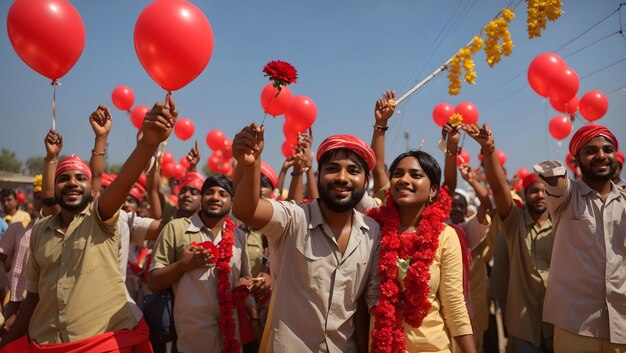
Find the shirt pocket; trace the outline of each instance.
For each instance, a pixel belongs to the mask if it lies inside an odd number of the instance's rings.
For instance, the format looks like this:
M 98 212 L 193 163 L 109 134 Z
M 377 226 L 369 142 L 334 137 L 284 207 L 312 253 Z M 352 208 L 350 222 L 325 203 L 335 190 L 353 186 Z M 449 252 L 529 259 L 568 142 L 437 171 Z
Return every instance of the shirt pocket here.
M 571 220 L 571 229 L 578 235 L 569 236 L 569 240 L 576 249 L 583 251 L 583 253 L 587 253 L 587 252 L 597 248 L 597 237 L 595 236 L 596 232 L 596 225 L 595 220 L 587 217 L 583 217 L 578 219 L 575 218 Z
M 100 249 L 93 243 L 91 238 L 78 238 L 72 244 L 69 262 L 70 266 L 69 269 L 79 273 L 84 274 L 92 272 L 100 266 L 101 262 Z
M 318 252 L 313 250 L 315 246 L 308 242 L 304 242 L 296 245 L 298 257 L 294 259 L 293 263 L 287 266 L 293 268 L 290 272 L 294 274 L 294 280 L 298 279 L 310 289 L 318 291 L 324 289 L 323 282 L 328 282 L 332 273 L 329 269 L 324 256 Z M 302 278 L 308 278 L 308 281 L 301 281 Z

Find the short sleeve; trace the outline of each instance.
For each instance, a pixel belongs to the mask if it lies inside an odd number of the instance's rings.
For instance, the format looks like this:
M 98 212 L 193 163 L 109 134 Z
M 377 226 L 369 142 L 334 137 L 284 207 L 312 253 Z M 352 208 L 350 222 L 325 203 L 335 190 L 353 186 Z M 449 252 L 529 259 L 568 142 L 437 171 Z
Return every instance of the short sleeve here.
M 505 219 L 502 219 L 502 223 L 504 232 L 507 237 L 517 234 L 516 230 L 519 226 L 519 225 L 523 218 L 523 210 L 513 205 L 509 214 Z
M 140 217 L 133 213 L 131 218 L 130 231 L 130 242 L 139 245 L 143 245 L 145 238 L 147 232 L 154 219 L 150 218 Z
M 284 236 L 289 233 L 294 226 L 300 222 L 302 222 L 305 217 L 303 209 L 295 203 L 291 202 L 268 200 L 273 208 L 273 212 L 271 220 L 261 229 L 257 230 L 262 233 L 263 233 L 271 244 L 276 244 L 280 243 Z
M 164 227 L 156 241 L 153 248 L 153 258 L 150 267 L 150 271 L 155 269 L 162 268 L 174 263 L 176 260 L 176 254 L 177 252 L 175 238 L 175 220 L 174 222 L 170 222 Z
M 38 293 L 38 286 L 40 275 L 40 267 L 36 259 L 34 252 L 35 249 L 37 249 L 37 241 L 38 236 L 43 230 L 44 222 L 36 224 L 32 231 L 29 244 L 29 254 L 25 272 L 26 281 L 26 288 L 28 292 Z
M 120 209 L 118 208 L 116 212 L 110 219 L 106 220 L 102 220 L 99 213 L 98 208 L 99 199 L 95 199 L 97 200 L 89 207 L 92 207 L 91 211 L 95 216 L 98 225 L 108 234 L 115 235 L 118 230 L 117 228 L 118 224 L 118 220 L 120 216 Z
M 15 223 L 10 225 L 0 239 L 0 252 L 8 257 L 14 256 L 15 252 L 16 239 L 19 231 L 24 229 L 21 223 Z

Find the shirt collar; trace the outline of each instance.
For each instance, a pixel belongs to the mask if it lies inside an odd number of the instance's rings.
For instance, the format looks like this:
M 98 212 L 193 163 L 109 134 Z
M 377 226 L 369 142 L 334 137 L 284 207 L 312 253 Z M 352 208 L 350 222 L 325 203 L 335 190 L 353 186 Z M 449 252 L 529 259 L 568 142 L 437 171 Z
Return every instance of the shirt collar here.
M 323 224 L 324 224 L 324 218 L 319 205 L 319 198 L 309 204 L 310 216 L 309 225 L 309 229 L 313 229 Z M 362 214 L 354 209 L 353 210 L 353 228 L 355 226 L 364 231 L 369 231 L 369 226 L 365 222 Z
M 593 192 L 598 193 L 587 185 L 582 179 L 574 180 L 574 182 L 578 184 L 578 188 L 581 195 L 587 195 Z M 608 202 L 614 199 L 621 197 L 622 193 L 616 186 L 613 182 L 614 181 L 610 181 L 611 185 L 611 190 L 608 196 L 607 197 L 606 202 Z
M 47 225 L 48 228 L 51 229 L 55 230 L 60 228 L 61 222 L 61 212 L 59 212 L 52 216 L 51 216 L 50 220 Z M 85 207 L 82 211 L 74 215 L 74 219 L 78 215 L 85 216 L 87 216 L 91 215 L 92 211 L 92 207 L 94 207 L 95 203 L 96 202 L 91 202 L 90 204 Z
M 538 226 L 538 225 L 531 215 L 527 208 L 525 208 L 523 213 L 524 215 L 524 221 L 527 227 L 533 227 Z M 546 221 L 539 229 L 542 229 L 551 228 L 552 226 L 551 218 L 549 216 Z
M 200 232 L 203 227 L 205 227 L 203 222 L 198 213 L 196 213 L 191 217 L 191 221 L 187 229 L 188 232 L 195 233 Z

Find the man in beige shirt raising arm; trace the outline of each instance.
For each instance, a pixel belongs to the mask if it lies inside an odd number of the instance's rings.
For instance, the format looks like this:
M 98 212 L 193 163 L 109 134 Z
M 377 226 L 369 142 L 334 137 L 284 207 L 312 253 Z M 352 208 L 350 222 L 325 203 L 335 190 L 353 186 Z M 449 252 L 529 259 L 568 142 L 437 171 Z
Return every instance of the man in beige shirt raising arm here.
M 581 170 L 582 178 L 577 180 L 567 179 L 565 167 L 559 161 L 547 161 L 535 165 L 535 171 L 545 185 L 548 209 L 554 222 L 555 237 L 551 271 L 544 304 L 544 320 L 555 325 L 554 342 L 556 353 L 626 352 L 626 195 L 618 190 L 611 179 L 617 168 L 616 152 L 619 144 L 612 132 L 600 125 L 590 124 L 579 129 L 571 139 L 569 149 Z
M 317 156 L 319 172 L 318 183 L 320 198 L 308 204 L 259 199 L 261 153 L 263 149 L 263 129 L 252 123 L 237 134 L 233 142 L 233 153 L 238 163 L 236 173 L 237 182 L 233 206 L 234 216 L 267 236 L 270 246 L 270 258 L 274 265 L 273 314 L 266 324 L 269 340 L 261 349 L 270 352 L 357 352 L 353 318 L 357 305 L 357 300 L 363 292 L 370 309 L 374 306 L 378 296 L 377 262 L 379 245 L 379 228 L 375 221 L 353 209 L 365 192 L 369 173 L 375 163 L 373 151 L 360 139 L 347 135 L 338 135 L 327 138 L 319 147 Z

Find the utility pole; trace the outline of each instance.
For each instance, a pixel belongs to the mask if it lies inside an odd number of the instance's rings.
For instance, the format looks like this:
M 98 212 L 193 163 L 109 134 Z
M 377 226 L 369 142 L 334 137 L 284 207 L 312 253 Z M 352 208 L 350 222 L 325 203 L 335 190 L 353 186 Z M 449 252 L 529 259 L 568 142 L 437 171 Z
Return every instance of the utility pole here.
M 404 132 L 405 146 L 405 150 L 408 151 L 409 151 L 409 144 L 410 134 L 409 130 L 405 130 Z

